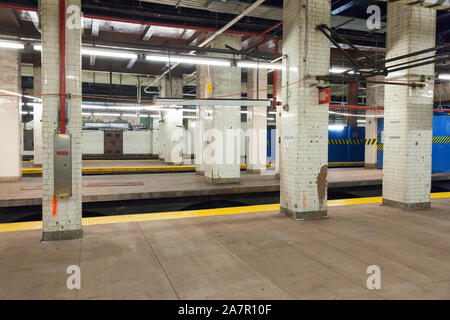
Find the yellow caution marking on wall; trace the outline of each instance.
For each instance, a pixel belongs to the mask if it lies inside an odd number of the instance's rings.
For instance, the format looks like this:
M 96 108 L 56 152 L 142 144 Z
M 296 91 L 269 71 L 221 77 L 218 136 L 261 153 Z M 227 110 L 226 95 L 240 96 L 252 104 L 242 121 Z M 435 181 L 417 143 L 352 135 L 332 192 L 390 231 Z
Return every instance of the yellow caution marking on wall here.
M 149 221 L 167 220 L 189 218 L 227 215 L 251 213 L 275 212 L 280 210 L 280 204 L 269 204 L 267 205 L 260 205 L 213 209 L 182 211 L 155 213 L 124 215 L 87 218 L 82 219 L 83 226 L 101 225 L 123 223 Z M 328 200 L 327 204 L 329 207 L 368 204 L 378 204 L 382 203 L 382 197 L 371 197 L 367 198 L 359 198 L 336 200 Z M 42 229 L 42 221 L 35 221 L 33 222 L 25 222 L 0 224 L 0 232 L 24 231 L 37 230 Z M 435 199 L 450 198 L 450 192 L 444 192 L 442 193 L 435 193 L 431 194 L 431 199 Z
M 359 144 L 364 144 L 363 139 L 329 139 L 329 144 L 339 144 L 343 145 L 350 144 L 358 145 Z
M 433 144 L 445 144 L 450 143 L 450 136 L 434 136 L 433 139 Z
M 366 145 L 377 145 L 378 143 L 378 139 L 366 139 Z

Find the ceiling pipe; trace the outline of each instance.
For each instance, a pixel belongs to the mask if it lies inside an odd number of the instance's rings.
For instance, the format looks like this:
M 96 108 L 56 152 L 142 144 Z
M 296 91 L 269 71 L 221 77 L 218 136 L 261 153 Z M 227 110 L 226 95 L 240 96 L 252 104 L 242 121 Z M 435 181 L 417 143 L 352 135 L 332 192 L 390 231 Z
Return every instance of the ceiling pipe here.
M 203 47 L 211 42 L 216 39 L 216 37 L 222 34 L 226 31 L 236 23 L 264 2 L 266 0 L 257 0 L 240 14 L 233 19 L 227 24 L 205 40 L 198 45 L 198 47 Z M 179 63 L 172 65 L 171 66 L 169 62 L 169 68 L 162 74 L 156 78 L 151 84 L 147 86 L 144 90 L 147 94 L 148 87 L 149 88 L 162 79 L 166 75 L 179 65 Z M 190 54 L 196 53 L 195 51 L 191 51 Z

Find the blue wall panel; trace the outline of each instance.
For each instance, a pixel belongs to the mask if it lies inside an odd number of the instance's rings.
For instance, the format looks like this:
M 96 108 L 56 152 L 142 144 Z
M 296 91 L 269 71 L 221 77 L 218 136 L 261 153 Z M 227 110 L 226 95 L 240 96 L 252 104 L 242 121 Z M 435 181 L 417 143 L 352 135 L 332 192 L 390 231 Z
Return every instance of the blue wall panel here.
M 432 149 L 432 172 L 450 172 L 450 144 L 447 139 L 446 143 L 435 143 L 443 140 L 434 141 Z M 433 118 L 433 137 L 450 137 L 450 115 L 439 115 L 435 114 Z
M 446 138 L 445 142 L 439 143 L 437 142 L 445 140 L 436 140 L 436 137 L 445 137 L 450 137 L 450 116 L 447 114 L 435 113 L 433 119 L 433 132 L 434 142 L 432 146 L 432 172 L 450 172 L 450 144 L 447 138 Z M 378 136 L 379 144 L 384 142 L 381 139 L 381 133 L 384 129 L 384 119 L 380 118 L 378 121 Z M 377 163 L 378 168 L 382 169 L 383 165 L 383 151 L 377 151 L 378 158 Z

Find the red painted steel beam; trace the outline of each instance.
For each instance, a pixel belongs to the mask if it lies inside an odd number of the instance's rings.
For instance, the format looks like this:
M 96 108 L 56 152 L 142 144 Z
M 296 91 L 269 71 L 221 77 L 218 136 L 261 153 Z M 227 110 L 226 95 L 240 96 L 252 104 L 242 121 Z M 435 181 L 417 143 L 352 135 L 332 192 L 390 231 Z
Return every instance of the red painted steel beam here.
M 66 51 L 66 16 L 65 12 L 66 12 L 65 0 L 59 0 L 59 47 L 60 63 L 59 67 L 60 75 L 60 100 L 59 113 L 60 133 L 65 135 L 66 131 L 66 61 L 65 57 Z

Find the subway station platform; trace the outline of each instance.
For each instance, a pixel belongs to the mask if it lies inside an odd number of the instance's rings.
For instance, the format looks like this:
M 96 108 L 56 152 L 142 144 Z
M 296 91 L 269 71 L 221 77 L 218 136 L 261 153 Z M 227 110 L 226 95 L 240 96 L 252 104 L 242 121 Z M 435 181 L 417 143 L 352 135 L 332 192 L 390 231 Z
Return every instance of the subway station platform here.
M 115 221 L 93 223 L 84 227 L 84 239 L 64 242 L 40 243 L 41 230 L 0 232 L 0 299 L 269 299 L 450 299 L 450 194 L 433 194 L 432 209 L 425 211 L 406 212 L 402 210 L 379 205 L 379 199 L 360 199 L 329 201 L 329 219 L 303 222 L 296 222 L 276 212 L 276 206 L 220 209 L 191 212 L 142 215 L 128 224 Z M 366 271 L 369 265 L 378 265 L 381 271 L 381 290 L 368 290 L 366 286 L 368 275 Z M 68 290 L 66 268 L 72 265 L 80 266 L 81 273 L 81 290 Z
M 204 177 L 193 173 L 169 173 L 83 176 L 83 203 L 98 202 L 174 198 L 242 194 L 273 192 L 279 192 L 279 181 L 272 175 L 259 175 L 242 172 L 240 184 L 213 185 L 206 183 Z M 24 177 L 20 182 L 7 182 L 0 184 L 0 207 L 36 206 L 42 204 L 42 177 Z M 345 168 L 341 169 L 330 169 L 328 175 L 328 188 L 342 188 L 372 186 L 382 186 L 382 170 L 357 168 Z M 450 173 L 434 173 L 432 181 L 450 181 Z

